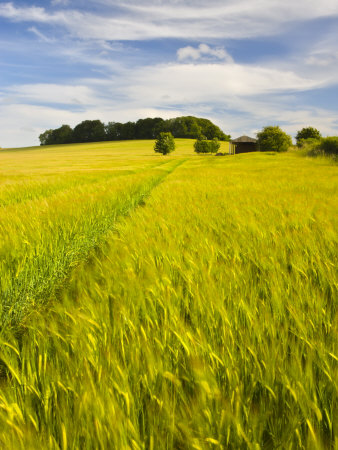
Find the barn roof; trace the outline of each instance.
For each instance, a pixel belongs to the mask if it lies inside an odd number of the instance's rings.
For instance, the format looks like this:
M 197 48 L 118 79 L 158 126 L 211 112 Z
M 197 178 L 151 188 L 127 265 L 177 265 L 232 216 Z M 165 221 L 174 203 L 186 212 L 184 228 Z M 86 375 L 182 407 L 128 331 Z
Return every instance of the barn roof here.
M 232 143 L 256 143 L 257 141 L 257 139 L 252 138 L 248 136 L 242 136 L 231 140 Z

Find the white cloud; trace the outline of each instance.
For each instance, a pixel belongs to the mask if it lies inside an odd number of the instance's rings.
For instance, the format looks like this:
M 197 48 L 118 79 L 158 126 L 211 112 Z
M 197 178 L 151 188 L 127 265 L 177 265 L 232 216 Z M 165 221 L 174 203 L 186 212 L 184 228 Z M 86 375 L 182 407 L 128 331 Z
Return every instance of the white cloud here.
M 312 71 L 316 71 L 316 67 L 319 67 L 319 71 L 323 73 L 324 67 L 326 74 L 328 70 L 333 69 L 333 73 L 332 74 L 337 83 L 338 82 L 337 78 L 338 62 L 338 49 L 337 47 L 338 33 L 335 29 L 335 31 L 331 31 L 325 34 L 322 39 L 316 42 L 315 45 L 310 48 L 309 53 L 305 57 L 305 64 L 313 66 L 311 68 Z
M 34 26 L 29 28 L 28 27 L 28 32 L 29 31 L 36 35 L 40 40 L 44 42 L 51 43 L 55 42 L 55 40 L 47 37 L 35 27 Z
M 59 6 L 57 5 L 65 6 L 69 4 L 69 0 L 51 0 L 51 5 L 54 6 Z
M 233 64 L 171 64 L 135 69 L 129 77 L 129 84 L 128 91 L 131 98 L 148 99 L 160 103 L 165 96 L 169 96 L 171 104 L 176 104 L 206 102 L 224 102 L 228 96 L 240 96 L 263 95 L 271 93 L 279 93 L 317 88 L 321 86 L 321 82 L 308 78 L 304 78 L 291 71 L 285 71 L 249 65 Z
M 16 7 L 11 3 L 5 3 L 0 5 L 0 16 L 14 21 L 20 21 L 44 22 L 48 21 L 48 15 L 44 8 L 32 6 L 33 7 Z
M 187 46 L 179 49 L 178 48 L 177 55 L 179 61 L 192 60 L 211 59 L 209 58 L 221 60 L 229 62 L 233 62 L 232 58 L 225 49 L 220 47 L 212 48 L 208 45 L 204 44 L 200 44 L 197 48 L 191 46 Z
M 332 53 L 324 50 L 322 51 L 314 52 L 309 55 L 305 60 L 305 63 L 312 66 L 328 67 L 338 63 L 338 52 L 336 52 Z
M 0 93 L 0 122 L 2 126 L 0 146 L 25 146 L 38 143 L 38 135 L 46 129 L 55 128 L 64 123 L 74 126 L 85 119 L 99 119 L 105 122 L 136 120 L 143 117 L 152 117 L 159 116 L 165 118 L 187 114 L 208 117 L 234 136 L 242 134 L 253 134 L 265 125 L 280 124 L 288 133 L 293 133 L 307 125 L 315 126 L 325 134 L 333 134 L 337 124 L 336 113 L 302 106 L 291 108 L 289 102 L 290 91 L 296 92 L 317 87 L 321 84 L 316 79 L 303 78 L 293 72 L 232 63 L 212 64 L 190 64 L 178 63 L 136 68 L 132 70 L 120 69 L 119 74 L 114 77 L 103 79 L 88 78 L 80 80 L 76 85 L 46 84 L 29 84 L 13 86 Z
M 99 119 L 106 123 L 110 121 L 117 121 L 126 122 L 130 120 L 135 121 L 140 118 L 151 117 L 159 117 L 166 118 L 175 117 L 182 114 L 182 110 L 176 109 L 163 110 L 132 103 L 132 102 L 123 106 L 119 103 L 112 103 L 109 105 L 105 102 L 96 102 L 95 106 L 91 105 L 83 109 L 81 112 L 46 106 L 28 105 L 30 104 L 20 103 L 3 104 L 0 109 L 0 120 L 2 125 L 2 129 L 0 135 L 0 148 L 25 147 L 39 144 L 38 136 L 47 129 L 56 128 L 64 124 L 68 124 L 73 127 L 77 124 L 84 120 L 92 120 Z
M 265 36 L 278 33 L 292 21 L 304 21 L 322 17 L 338 15 L 338 2 L 334 0 L 323 0 L 319 3 L 314 0 L 273 0 L 262 0 L 254 2 L 249 0 L 210 1 L 207 6 L 204 1 L 189 2 L 185 1 L 179 2 L 172 0 L 168 2 L 157 1 L 122 2 L 114 1 L 101 2 L 107 5 L 106 15 L 100 15 L 75 9 L 61 10 L 50 12 L 45 8 L 37 7 L 16 7 L 12 2 L 0 4 L 0 16 L 15 21 L 29 21 L 56 24 L 65 27 L 70 34 L 86 39 L 123 40 L 131 40 L 165 38 L 180 38 L 200 40 L 204 38 L 248 38 L 256 36 Z M 109 7 L 119 7 L 119 13 L 115 10 L 109 15 Z
M 62 9 L 68 2 L 63 0 L 52 0 L 49 4 L 58 8 L 27 6 L 14 2 L 0 3 L 0 16 L 10 21 L 30 23 L 28 30 L 48 45 L 48 56 L 58 60 L 88 66 L 87 77 L 93 76 L 93 68 L 101 78 L 76 79 L 60 84 L 57 77 L 50 76 L 48 83 L 24 81 L 22 85 L 13 85 L 0 92 L 1 146 L 27 145 L 38 142 L 37 137 L 42 131 L 68 123 L 72 126 L 86 119 L 93 119 L 127 121 L 149 116 L 173 117 L 184 113 L 209 117 L 230 134 L 253 134 L 260 127 L 270 124 L 281 124 L 286 131 L 293 133 L 304 126 L 311 125 L 321 130 L 323 134 L 336 133 L 337 125 L 336 112 L 295 105 L 293 95 L 299 92 L 337 84 L 338 57 L 337 52 L 337 31 L 333 29 L 307 51 L 303 49 L 311 45 L 303 43 L 302 52 L 285 58 L 244 65 L 236 63 L 223 47 L 216 43 L 228 38 L 235 39 L 269 36 L 291 28 L 293 22 L 338 15 L 338 2 L 334 0 L 297 0 L 211 0 L 207 3 L 203 0 L 86 0 L 86 10 L 76 9 L 76 0 L 68 3 L 73 9 Z M 141 55 L 134 55 L 132 70 L 126 70 L 126 61 L 133 53 L 115 40 L 148 40 L 168 37 L 189 40 L 191 44 L 177 50 L 177 63 L 144 65 Z M 9 49 L 16 44 L 15 55 L 21 55 L 18 51 L 23 42 L 8 42 Z M 46 26 L 53 27 L 55 41 L 46 35 Z M 104 13 L 97 14 L 97 2 L 105 5 Z M 24 66 L 24 60 L 14 62 Z M 92 3 L 96 7 L 90 12 Z
M 6 94 L 10 96 L 12 102 L 17 103 L 22 102 L 44 104 L 82 105 L 95 105 L 97 102 L 97 98 L 91 87 L 80 85 L 67 85 L 40 83 L 35 84 L 30 84 L 13 86 L 6 90 Z

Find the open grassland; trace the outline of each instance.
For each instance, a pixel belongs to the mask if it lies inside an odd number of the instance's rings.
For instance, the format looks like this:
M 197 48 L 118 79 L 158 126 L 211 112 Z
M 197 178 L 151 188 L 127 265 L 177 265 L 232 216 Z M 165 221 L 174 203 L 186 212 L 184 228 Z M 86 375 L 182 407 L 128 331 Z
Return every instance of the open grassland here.
M 68 146 L 0 153 L 0 208 L 1 340 L 0 444 L 7 449 L 116 449 L 206 449 L 210 448 L 251 449 L 337 449 L 337 248 L 337 166 L 324 159 L 306 159 L 293 154 L 246 154 L 221 158 L 193 155 L 193 141 L 178 141 L 178 149 L 170 158 L 153 154 L 151 141 Z

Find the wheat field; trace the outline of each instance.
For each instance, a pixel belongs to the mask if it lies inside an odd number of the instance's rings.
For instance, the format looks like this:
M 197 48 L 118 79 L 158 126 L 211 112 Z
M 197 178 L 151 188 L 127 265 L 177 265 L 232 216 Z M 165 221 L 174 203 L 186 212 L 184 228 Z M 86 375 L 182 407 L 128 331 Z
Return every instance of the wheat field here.
M 292 151 L 285 154 L 257 153 L 220 157 L 193 154 L 193 140 L 177 140 L 177 150 L 166 158 L 154 153 L 151 140 L 85 144 L 0 151 L 0 324 L 0 447 L 9 449 L 337 449 L 337 330 L 337 165 L 325 158 L 306 158 Z

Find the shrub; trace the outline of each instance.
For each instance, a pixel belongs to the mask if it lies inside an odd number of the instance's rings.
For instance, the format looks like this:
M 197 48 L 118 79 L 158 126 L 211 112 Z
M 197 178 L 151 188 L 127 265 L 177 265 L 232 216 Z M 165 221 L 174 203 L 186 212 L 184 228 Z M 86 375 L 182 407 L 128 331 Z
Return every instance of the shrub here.
M 217 153 L 220 147 L 220 143 L 216 137 L 212 140 L 207 140 L 205 136 L 200 136 L 196 141 L 194 145 L 194 149 L 196 153 Z
M 175 150 L 175 143 L 173 135 L 169 132 L 161 132 L 158 138 L 155 143 L 154 150 L 155 152 L 164 154 L 165 155 Z
M 334 136 L 330 137 L 322 138 L 320 143 L 320 147 L 319 147 L 325 154 L 334 155 L 338 155 L 338 136 Z
M 323 152 L 320 147 L 321 143 L 321 139 L 318 139 L 310 138 L 308 139 L 302 139 L 298 141 L 297 145 L 303 155 L 314 156 L 322 155 L 324 153 Z
M 311 156 L 326 156 L 324 155 L 332 156 L 335 160 L 338 156 L 338 136 L 329 137 L 318 139 L 304 139 L 300 141 L 299 145 L 306 155 Z
M 299 148 L 306 149 L 311 149 L 311 150 L 319 147 L 321 142 L 321 139 L 312 138 L 308 138 L 306 139 L 302 139 L 298 140 L 297 145 Z
M 292 140 L 290 136 L 285 133 L 279 126 L 266 126 L 262 131 L 257 134 L 258 142 L 258 146 L 260 151 L 270 151 L 283 152 L 287 151 L 292 144 Z

